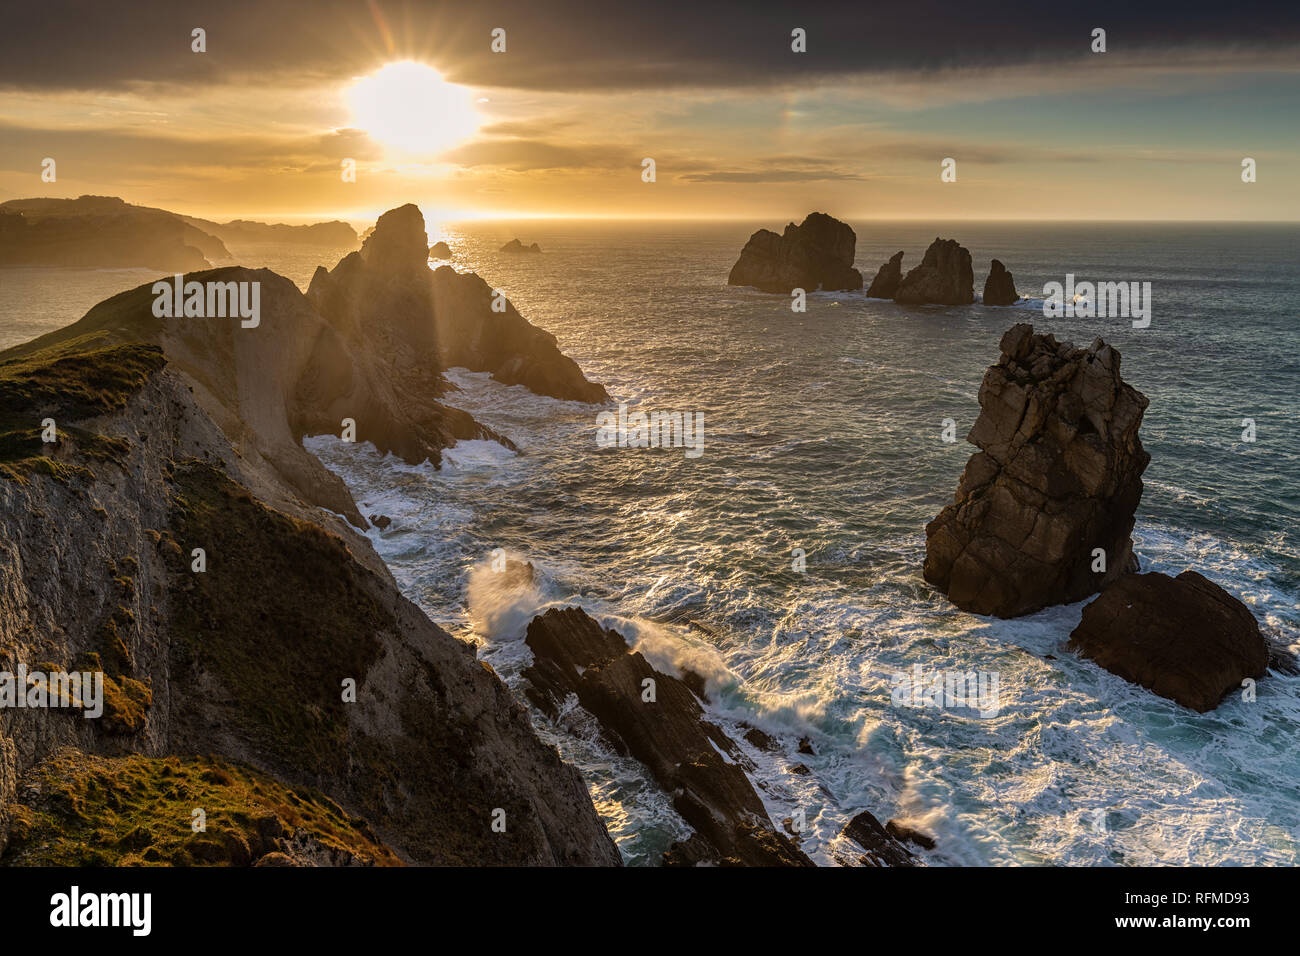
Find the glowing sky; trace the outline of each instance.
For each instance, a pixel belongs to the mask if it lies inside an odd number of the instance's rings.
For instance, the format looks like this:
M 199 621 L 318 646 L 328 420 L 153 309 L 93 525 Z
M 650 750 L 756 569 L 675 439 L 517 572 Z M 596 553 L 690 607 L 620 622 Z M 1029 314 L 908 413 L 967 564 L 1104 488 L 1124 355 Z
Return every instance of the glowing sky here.
M 215 218 L 372 220 L 378 211 L 411 200 L 440 218 L 529 215 L 796 218 L 815 208 L 848 218 L 955 218 L 1300 220 L 1300 20 L 1293 4 L 1147 4 L 1090 4 L 1079 15 L 1022 4 L 956 6 L 919 0 L 879 14 L 865 4 L 750 4 L 742 17 L 691 4 L 610 5 L 594 18 L 580 3 L 453 4 L 360 2 L 194 4 L 141 2 L 128 18 L 99 5 L 53 1 L 7 11 L 0 37 L 0 198 L 95 193 Z M 1106 28 L 1107 53 L 1091 53 L 1093 28 Z M 40 181 L 45 156 L 57 159 L 57 183 Z M 1244 157 L 1257 160 L 1258 182 L 1240 181 Z M 957 182 L 940 182 L 940 162 L 956 159 Z M 790 50 L 795 26 L 807 31 L 807 53 Z M 205 29 L 207 52 L 191 52 L 193 28 Z M 506 30 L 506 52 L 492 52 L 492 30 Z M 656 162 L 657 182 L 641 181 L 645 157 Z M 342 181 L 344 159 L 356 161 L 356 182 Z

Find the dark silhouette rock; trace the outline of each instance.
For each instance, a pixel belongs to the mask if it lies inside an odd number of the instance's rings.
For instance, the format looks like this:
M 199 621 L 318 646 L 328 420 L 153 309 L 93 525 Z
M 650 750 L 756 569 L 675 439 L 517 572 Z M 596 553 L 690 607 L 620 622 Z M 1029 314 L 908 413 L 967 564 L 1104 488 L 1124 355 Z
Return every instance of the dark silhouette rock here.
M 429 248 L 428 255 L 429 259 L 448 260 L 452 258 L 452 251 L 445 241 L 439 241 Z
M 911 304 L 934 304 L 957 305 L 968 304 L 974 302 L 973 275 L 970 253 L 955 241 L 936 238 L 927 250 L 921 264 L 909 271 L 899 284 L 893 295 L 896 302 Z
M 887 833 L 895 839 L 904 843 L 909 842 L 928 850 L 933 850 L 937 844 L 933 837 L 911 826 L 895 820 L 889 820 L 885 828 Z
M 373 357 L 414 410 L 421 410 L 433 399 L 454 389 L 441 373 L 452 366 L 487 372 L 506 385 L 522 384 L 537 393 L 563 399 L 602 403 L 608 397 L 603 387 L 586 379 L 575 362 L 560 351 L 554 335 L 528 323 L 508 301 L 496 297 L 488 283 L 474 273 L 459 273 L 447 265 L 430 273 L 424 221 L 418 207 L 411 204 L 384 213 L 360 251 L 344 257 L 332 271 L 318 268 L 307 293 L 312 305 L 355 345 L 354 353 Z M 445 447 L 457 438 L 498 437 L 462 412 L 440 405 L 422 430 L 378 436 L 377 447 L 386 445 L 407 460 L 427 446 Z M 358 440 L 375 441 L 375 436 L 362 436 L 363 418 L 357 414 Z
M 888 832 L 869 811 L 861 811 L 845 827 L 841 835 L 857 843 L 866 853 L 857 860 L 861 865 L 873 867 L 914 866 L 916 862 L 913 854 Z
M 233 245 L 252 243 L 275 243 L 281 245 L 313 246 L 330 249 L 353 248 L 359 243 L 355 230 L 348 224 L 339 220 L 301 225 L 274 224 L 245 220 L 237 220 L 221 223 L 185 216 L 185 220 L 207 233 Z
M 928 526 L 924 578 L 946 593 L 956 606 L 975 613 L 1011 617 L 1087 597 L 1133 567 L 1131 530 L 1143 487 L 1140 477 L 1149 460 L 1137 433 L 1149 400 L 1120 378 L 1120 354 L 1098 338 L 1087 350 L 1033 332 L 1031 324 L 1017 324 L 1002 337 L 1000 361 L 986 372 L 979 394 L 981 413 L 966 439 L 982 449 L 969 458 L 954 499 Z M 1095 548 L 1103 552 L 1105 570 L 1094 553 Z
M 677 810 L 696 833 L 695 838 L 673 846 L 664 862 L 679 864 L 714 862 L 732 865 L 811 865 L 811 861 L 785 836 L 777 831 L 742 767 L 743 754 L 726 734 L 707 720 L 697 698 L 682 680 L 654 669 L 640 653 L 631 651 L 621 634 L 603 628 L 579 608 L 551 609 L 529 622 L 526 639 L 535 661 L 524 673 L 531 686 L 526 696 L 552 716 L 570 693 L 598 721 L 616 749 L 641 761 L 672 799 Z M 653 701 L 644 700 L 647 687 L 655 689 Z
M 816 756 L 815 752 L 812 746 L 810 738 L 806 736 L 800 739 L 798 746 L 798 752 L 803 754 Z
M 881 266 L 866 293 L 867 297 L 874 298 L 892 299 L 902 279 L 901 265 L 904 255 L 904 251 L 899 251 Z
M 728 285 L 752 286 L 766 292 L 789 293 L 794 289 L 840 291 L 862 289 L 862 276 L 853 266 L 857 236 L 848 225 L 822 213 L 813 212 L 800 225 L 788 224 L 781 236 L 767 229 L 757 231 L 750 238 L 729 275 Z
M 500 252 L 511 254 L 536 254 L 541 252 L 540 246 L 536 243 L 526 246 L 518 239 L 516 238 L 501 247 Z
M 371 516 L 370 521 L 373 526 L 385 531 L 392 523 L 392 519 L 385 515 L 376 514 Z
M 20 214 L 28 227 L 18 248 L 0 248 L 0 264 L 29 264 L 110 267 L 142 266 L 180 272 L 209 268 L 209 260 L 230 258 L 230 252 L 216 234 L 195 223 L 200 222 L 162 209 L 129 204 L 117 197 L 84 195 L 74 199 L 33 198 L 9 200 L 0 204 L 0 213 Z
M 33 265 L 90 268 L 114 268 L 143 267 L 171 273 L 209 269 L 209 263 L 198 248 L 188 242 L 195 231 L 177 218 L 164 216 L 109 215 L 57 216 L 33 220 L 22 212 L 0 209 L 0 266 Z
M 499 300 L 500 312 L 492 307 L 498 301 L 491 286 L 475 273 L 458 273 L 449 265 L 434 270 L 432 281 L 435 307 L 433 315 L 441 365 L 445 368 L 459 367 L 490 373 L 494 379 L 507 385 L 523 385 L 535 393 L 561 399 L 598 404 L 609 400 L 604 386 L 587 380 L 578 364 L 560 351 L 555 335 L 528 322 L 507 299 Z
M 1013 304 L 1020 298 L 1015 288 L 1013 276 L 998 259 L 993 259 L 983 292 L 983 304 L 987 306 L 1001 306 Z
M 1214 710 L 1227 693 L 1241 688 L 1243 679 L 1263 677 L 1269 665 L 1269 648 L 1252 613 L 1242 602 L 1195 571 L 1186 570 L 1174 578 L 1158 573 L 1124 575 L 1107 586 L 1097 599 L 1085 607 L 1080 623 L 1072 633 L 1068 646 L 1115 674 L 1200 713 Z

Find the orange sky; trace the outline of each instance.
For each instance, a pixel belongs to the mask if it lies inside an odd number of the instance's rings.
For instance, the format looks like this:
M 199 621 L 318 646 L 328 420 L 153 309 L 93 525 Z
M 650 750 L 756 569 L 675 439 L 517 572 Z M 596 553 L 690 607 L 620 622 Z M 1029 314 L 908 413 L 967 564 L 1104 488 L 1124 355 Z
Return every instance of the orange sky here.
M 1294 120 L 1300 80 L 1294 46 L 1216 49 L 1201 42 L 1139 51 L 1118 43 L 1102 56 L 1089 53 L 1087 31 L 1066 40 L 1078 56 L 910 66 L 904 59 L 885 68 L 817 57 L 828 37 L 813 29 L 807 54 L 794 53 L 782 22 L 765 51 L 770 77 L 728 48 L 725 70 L 687 48 L 667 73 L 627 77 L 654 62 L 652 49 L 585 61 L 578 46 L 570 69 L 530 47 L 531 34 L 515 29 L 506 52 L 492 58 L 489 33 L 416 43 L 424 34 L 396 16 L 372 16 L 348 28 L 349 56 L 334 62 L 314 47 L 286 51 L 272 69 L 241 64 L 227 48 L 253 39 L 212 30 L 206 52 L 194 53 L 184 17 L 161 40 L 169 54 L 138 62 L 125 55 L 79 65 L 66 79 L 38 76 L 17 51 L 0 74 L 0 198 L 102 194 L 208 217 L 290 221 L 341 218 L 361 224 L 402 201 L 417 201 L 434 219 L 546 216 L 791 218 L 817 207 L 854 220 L 999 218 L 1300 220 L 1300 133 Z M 1247 156 L 1257 161 L 1257 182 L 1242 183 L 1240 164 Z M 41 163 L 56 159 L 57 182 L 43 183 Z M 956 182 L 941 182 L 941 162 L 956 160 Z M 642 162 L 654 158 L 656 182 L 642 181 Z M 340 175 L 345 158 L 356 161 L 355 183 Z

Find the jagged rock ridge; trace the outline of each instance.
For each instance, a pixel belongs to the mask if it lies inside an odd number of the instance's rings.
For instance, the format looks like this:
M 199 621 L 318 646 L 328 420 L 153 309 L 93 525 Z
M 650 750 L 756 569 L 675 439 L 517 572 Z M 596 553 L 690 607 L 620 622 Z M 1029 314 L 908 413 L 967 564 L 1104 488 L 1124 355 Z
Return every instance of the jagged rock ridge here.
M 524 674 L 532 686 L 528 697 L 553 716 L 567 695 L 572 694 L 601 724 L 616 749 L 641 761 L 673 799 L 675 808 L 696 831 L 695 837 L 670 849 L 665 862 L 683 864 L 707 862 L 735 865 L 811 865 L 811 861 L 786 837 L 776 830 L 742 766 L 746 759 L 727 735 L 706 719 L 695 693 L 682 680 L 654 669 L 640 653 L 631 651 L 622 635 L 602 627 L 579 608 L 550 609 L 529 623 L 526 640 L 535 662 Z M 645 700 L 646 686 L 654 686 L 654 701 Z

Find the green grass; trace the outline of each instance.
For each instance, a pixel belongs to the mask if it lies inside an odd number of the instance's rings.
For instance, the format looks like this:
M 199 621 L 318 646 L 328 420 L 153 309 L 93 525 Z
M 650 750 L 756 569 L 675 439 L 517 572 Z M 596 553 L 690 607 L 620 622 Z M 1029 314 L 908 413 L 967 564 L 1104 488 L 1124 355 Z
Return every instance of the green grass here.
M 326 797 L 310 791 L 296 791 L 247 766 L 213 757 L 100 757 L 65 748 L 28 775 L 19 787 L 23 800 L 11 807 L 10 839 L 0 864 L 16 866 L 248 865 L 264 855 L 282 849 L 278 841 L 304 830 L 325 846 L 377 865 L 400 865 L 400 861 L 374 837 L 365 823 L 351 817 Z M 206 813 L 206 831 L 196 833 L 191 826 L 195 807 Z
M 105 333 L 92 333 L 26 353 L 4 353 L 8 358 L 0 357 L 0 475 L 20 483 L 35 475 L 46 475 L 65 482 L 75 477 L 93 479 L 93 472 L 85 461 L 121 461 L 131 448 L 125 439 L 106 437 L 75 426 L 77 422 L 118 410 L 166 363 L 160 347 L 142 344 L 106 344 Z M 47 417 L 55 420 L 59 441 L 55 447 L 42 441 L 41 421 Z M 74 451 L 77 462 L 51 456 L 51 448 Z

